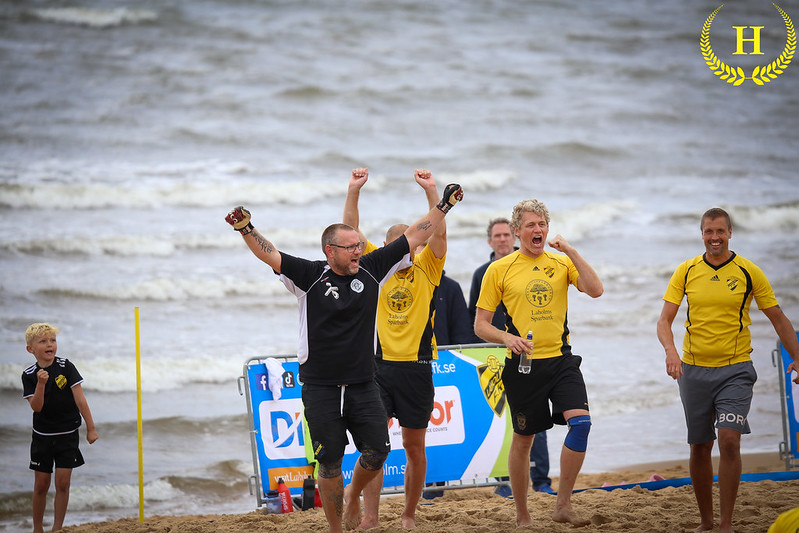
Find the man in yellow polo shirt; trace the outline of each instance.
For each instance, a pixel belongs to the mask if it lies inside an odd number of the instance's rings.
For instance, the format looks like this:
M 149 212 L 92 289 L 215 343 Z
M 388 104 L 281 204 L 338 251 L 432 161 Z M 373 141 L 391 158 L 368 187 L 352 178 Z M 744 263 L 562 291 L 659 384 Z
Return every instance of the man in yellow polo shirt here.
M 508 459 L 511 488 L 515 502 L 517 526 L 531 525 L 532 521 L 527 506 L 529 479 L 529 454 L 535 434 L 550 429 L 554 423 L 567 424 L 569 428 L 560 457 L 560 478 L 553 520 L 578 526 L 588 525 L 591 521 L 577 515 L 571 506 L 571 494 L 584 459 L 591 422 L 585 385 L 580 369 L 581 357 L 571 352 L 567 319 L 569 285 L 594 298 L 603 294 L 603 284 L 591 265 L 560 234 L 547 242 L 550 218 L 546 205 L 536 200 L 526 200 L 514 206 L 511 225 L 520 243 L 519 249 L 489 265 L 483 278 L 476 309 L 475 333 L 485 341 L 504 344 L 508 348 L 502 375 L 514 428 Z M 508 318 L 504 331 L 492 325 L 492 318 L 500 303 L 504 304 Z M 529 373 L 519 373 L 520 355 L 531 354 L 532 368 Z M 533 333 L 533 347 L 526 339 L 528 330 Z M 546 243 L 561 254 L 544 251 Z
M 441 279 L 447 251 L 446 227 L 439 223 L 428 242 L 411 251 L 409 261 L 401 266 L 381 288 L 377 310 L 377 333 L 376 378 L 388 419 L 396 417 L 401 427 L 403 446 L 406 456 L 405 487 L 405 507 L 401 516 L 402 527 L 409 530 L 416 527 L 416 509 L 423 490 L 426 473 L 425 439 L 429 420 L 434 406 L 434 386 L 430 362 L 438 357 L 434 331 L 434 320 L 436 296 Z M 378 508 L 383 479 L 382 470 L 364 489 L 364 515 L 359 529 L 370 529 L 379 524 Z M 350 178 L 343 217 L 344 223 L 359 228 L 358 202 L 360 189 L 369 177 L 365 175 Z M 438 201 L 435 181 L 429 169 L 417 169 L 413 177 L 425 192 L 430 208 L 434 207 Z M 388 229 L 384 244 L 388 245 L 404 233 L 408 226 L 398 223 Z M 367 242 L 365 255 L 378 248 L 373 243 Z M 347 492 L 347 498 L 356 498 L 360 495 Z
M 750 308 L 753 299 L 771 322 L 781 341 L 794 360 L 788 371 L 799 369 L 799 343 L 792 324 L 780 308 L 767 278 L 759 267 L 729 249 L 732 227 L 729 213 L 719 208 L 713 208 L 703 214 L 700 225 L 706 252 L 680 264 L 672 276 L 665 294 L 663 308 L 657 324 L 657 336 L 664 348 L 667 374 L 678 381 L 688 430 L 687 439 L 690 446 L 689 469 L 701 519 L 696 531 L 708 531 L 714 529 L 712 449 L 716 435 L 714 427 L 718 429 L 719 451 L 720 532 L 732 532 L 732 515 L 741 475 L 740 435 L 751 433 L 747 419 L 757 375 L 751 359 Z M 675 347 L 672 324 L 684 296 L 688 305 L 681 359 Z

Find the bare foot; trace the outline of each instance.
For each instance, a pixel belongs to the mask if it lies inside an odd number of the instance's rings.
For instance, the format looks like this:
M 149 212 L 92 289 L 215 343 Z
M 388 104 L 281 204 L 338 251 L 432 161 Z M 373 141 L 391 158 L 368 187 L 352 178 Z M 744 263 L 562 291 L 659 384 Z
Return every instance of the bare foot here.
M 705 523 L 701 523 L 694 531 L 696 532 L 694 533 L 700 533 L 705 531 L 709 531 L 713 530 L 714 526 L 714 523 L 706 524 Z
M 562 523 L 569 523 L 576 527 L 580 527 L 590 525 L 591 521 L 578 516 L 571 507 L 566 507 L 554 510 L 552 517 L 555 522 Z
M 360 522 L 360 523 L 356 529 L 359 530 L 366 530 L 377 527 L 379 526 L 379 522 L 375 519 L 371 519 L 364 517 Z
M 352 530 L 357 528 L 361 522 L 362 519 L 360 501 L 360 497 L 356 498 L 350 498 L 346 500 L 342 517 L 342 525 L 345 530 Z
M 402 524 L 403 529 L 409 530 L 417 528 L 416 527 L 415 516 L 407 516 L 403 515 L 401 518 Z

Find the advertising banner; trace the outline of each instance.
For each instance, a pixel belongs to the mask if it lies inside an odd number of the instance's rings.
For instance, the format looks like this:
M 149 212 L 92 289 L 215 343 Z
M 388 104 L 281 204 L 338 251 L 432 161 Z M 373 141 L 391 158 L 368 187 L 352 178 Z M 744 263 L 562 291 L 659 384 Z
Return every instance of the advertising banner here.
M 777 344 L 779 352 L 779 364 L 775 363 L 781 374 L 780 381 L 784 402 L 782 406 L 785 443 L 785 447 L 781 452 L 786 455 L 786 464 L 787 468 L 799 466 L 799 396 L 791 379 L 794 376 L 786 373 L 788 367 L 793 360 L 780 341 Z
M 427 482 L 454 481 L 469 482 L 507 475 L 507 456 L 512 433 L 501 376 L 505 355 L 505 346 L 471 345 L 475 347 L 439 348 L 438 360 L 431 362 L 435 391 L 435 404 L 426 432 Z M 297 360 L 292 359 L 282 362 L 282 369 L 266 359 L 249 361 L 245 366 L 247 389 L 252 419 L 254 458 L 264 494 L 276 487 L 278 478 L 283 478 L 295 496 L 301 494 L 302 480 L 314 472 L 306 457 L 307 433 L 305 429 Z M 391 451 L 384 465 L 384 487 L 403 487 L 406 458 L 402 447 L 401 428 L 393 418 L 389 423 Z M 345 486 L 349 481 L 359 454 L 350 438 L 342 465 Z M 269 385 L 270 377 L 267 367 L 272 369 L 273 389 L 276 369 L 282 370 L 279 399 L 275 399 Z

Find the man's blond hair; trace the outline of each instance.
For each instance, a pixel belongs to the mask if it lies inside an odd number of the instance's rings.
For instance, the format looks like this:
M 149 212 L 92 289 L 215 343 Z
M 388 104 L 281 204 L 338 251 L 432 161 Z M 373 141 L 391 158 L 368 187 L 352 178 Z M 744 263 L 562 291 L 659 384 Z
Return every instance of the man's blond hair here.
M 26 345 L 28 346 L 32 346 L 35 340 L 40 337 L 47 335 L 57 335 L 59 331 L 57 327 L 51 325 L 46 323 L 34 323 L 27 328 L 25 333 Z
M 520 202 L 514 206 L 513 210 L 511 226 L 515 229 L 520 229 L 523 213 L 528 212 L 532 212 L 545 219 L 548 225 L 550 222 L 550 216 L 547 207 L 541 202 L 535 199 L 531 199 Z

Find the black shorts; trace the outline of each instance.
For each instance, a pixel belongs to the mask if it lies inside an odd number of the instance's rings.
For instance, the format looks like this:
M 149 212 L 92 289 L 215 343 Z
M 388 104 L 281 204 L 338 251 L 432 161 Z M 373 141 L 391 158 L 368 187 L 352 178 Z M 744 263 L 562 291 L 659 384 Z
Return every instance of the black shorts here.
M 413 361 L 403 362 L 385 361 L 381 359 L 376 359 L 377 373 L 376 380 L 380 388 L 381 396 L 388 418 L 396 417 L 401 427 L 412 429 L 427 429 L 434 404 L 435 387 L 434 389 L 431 365 L 427 362 L 422 363 Z
M 52 473 L 54 463 L 56 468 L 75 468 L 85 464 L 84 459 L 79 449 L 79 433 L 77 429 L 70 433 L 58 435 L 43 435 L 33 432 L 30 453 L 30 469 L 46 473 Z
M 363 451 L 364 447 L 383 453 L 390 452 L 390 445 L 385 411 L 382 404 L 378 387 L 374 381 L 344 386 L 303 384 L 302 399 L 306 418 L 315 456 L 319 462 L 328 464 L 340 461 L 343 457 L 348 442 L 347 431 L 352 435 L 356 449 Z
M 561 425 L 566 423 L 563 415 L 565 411 L 576 409 L 588 410 L 587 393 L 580 367 L 582 357 L 575 355 L 570 355 L 543 359 L 533 359 L 531 372 L 527 374 L 518 373 L 519 357 L 506 358 L 502 376 L 515 433 L 522 435 L 532 435 L 552 428 L 555 423 Z M 550 411 L 550 400 L 553 406 Z

